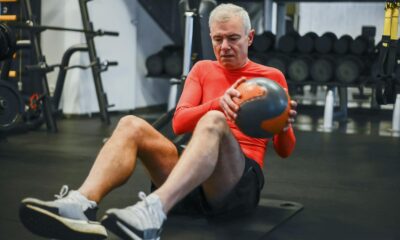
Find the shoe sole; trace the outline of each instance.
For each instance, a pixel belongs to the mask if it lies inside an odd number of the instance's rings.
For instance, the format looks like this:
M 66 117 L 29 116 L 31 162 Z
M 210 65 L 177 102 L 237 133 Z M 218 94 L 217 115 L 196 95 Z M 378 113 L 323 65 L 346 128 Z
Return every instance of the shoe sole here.
M 126 228 L 123 223 L 119 221 L 118 217 L 112 214 L 108 215 L 106 215 L 102 218 L 101 223 L 104 226 L 110 231 L 120 238 L 124 240 L 136 240 L 143 239 L 134 234 L 133 232 Z M 124 227 L 121 228 L 121 226 L 124 226 Z
M 32 201 L 30 202 L 26 201 L 21 204 L 19 213 L 20 219 L 24 226 L 33 233 L 48 238 L 56 238 L 62 240 L 69 240 L 71 239 L 82 240 L 86 239 L 91 240 L 99 240 L 107 238 L 107 232 L 101 224 L 94 222 L 90 222 L 82 220 L 77 220 L 65 218 L 57 215 L 50 211 L 43 208 L 48 206 L 40 207 L 40 201 Z
M 116 235 L 120 238 L 124 240 L 140 240 L 144 239 L 140 237 L 134 232 L 121 220 L 116 215 L 112 214 L 107 214 L 102 218 L 101 223 L 104 226 L 110 231 Z M 160 238 L 159 237 L 155 239 L 147 239 L 150 240 L 159 240 Z

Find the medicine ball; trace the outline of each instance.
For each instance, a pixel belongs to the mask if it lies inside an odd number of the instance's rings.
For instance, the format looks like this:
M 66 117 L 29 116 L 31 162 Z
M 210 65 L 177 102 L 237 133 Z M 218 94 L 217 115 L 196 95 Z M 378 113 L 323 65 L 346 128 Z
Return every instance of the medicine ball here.
M 289 116 L 290 104 L 290 98 L 286 90 L 280 86 L 277 82 L 266 78 L 253 78 L 242 83 L 236 88 L 241 94 L 240 98 L 235 102 L 239 105 L 239 109 L 237 113 L 236 124 L 243 133 L 251 137 L 260 138 L 270 138 L 281 131 L 285 126 Z

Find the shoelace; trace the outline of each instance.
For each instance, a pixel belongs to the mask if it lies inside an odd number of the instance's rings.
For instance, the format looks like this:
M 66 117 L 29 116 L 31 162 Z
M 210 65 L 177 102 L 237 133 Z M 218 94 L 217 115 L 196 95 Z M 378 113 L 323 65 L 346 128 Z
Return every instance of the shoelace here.
M 91 208 L 96 207 L 96 203 L 92 201 L 82 201 L 82 198 L 73 191 L 70 192 L 69 189 L 68 185 L 63 185 L 59 193 L 60 194 L 56 194 L 53 196 L 57 199 L 55 201 L 59 202 L 68 203 L 75 203 L 79 202 L 81 205 L 83 211 L 90 207 Z M 70 194 L 67 193 L 71 192 L 70 193 Z
M 158 216 L 158 215 L 154 209 L 153 208 L 148 201 L 147 196 L 144 192 L 140 191 L 142 192 L 139 192 L 138 196 L 144 203 L 146 207 L 152 215 L 157 216 Z
M 61 199 L 65 197 L 69 191 L 69 187 L 67 185 L 63 185 L 59 193 L 60 194 L 55 194 L 54 197 L 58 199 Z

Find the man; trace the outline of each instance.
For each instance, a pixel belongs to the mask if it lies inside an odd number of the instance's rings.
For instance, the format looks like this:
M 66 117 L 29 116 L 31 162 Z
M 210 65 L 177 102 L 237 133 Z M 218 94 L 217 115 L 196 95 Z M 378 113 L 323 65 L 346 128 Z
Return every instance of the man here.
M 263 184 L 262 166 L 268 140 L 249 137 L 240 132 L 234 123 L 238 107 L 235 103 L 235 98 L 239 97 L 239 92 L 234 88 L 241 82 L 254 77 L 266 77 L 274 80 L 287 89 L 283 74 L 275 69 L 256 64 L 248 59 L 248 48 L 253 41 L 254 33 L 251 29 L 249 16 L 245 10 L 232 4 L 222 4 L 215 8 L 210 15 L 209 25 L 211 38 L 217 61 L 199 61 L 193 68 L 187 78 L 181 98 L 177 106 L 173 121 L 173 129 L 178 134 L 192 132 L 192 137 L 183 153 L 179 156 L 179 148 L 157 131 L 147 122 L 134 116 L 126 116 L 121 119 L 111 137 L 101 150 L 87 178 L 77 191 L 71 191 L 66 195 L 67 190 L 54 201 L 47 202 L 32 198 L 23 199 L 20 213 L 21 219 L 25 226 L 35 233 L 43 236 L 64 239 L 101 239 L 107 236 L 104 226 L 123 239 L 159 239 L 161 227 L 171 209 L 176 205 L 183 203 L 195 206 L 207 217 L 237 216 L 249 213 L 257 206 Z M 113 189 L 124 183 L 133 173 L 138 158 L 142 161 L 157 189 L 147 197 L 143 192 L 139 194 L 141 201 L 136 204 L 123 209 L 109 209 L 100 223 L 95 221 L 94 212 L 102 198 Z M 290 117 L 284 130 L 273 138 L 273 145 L 278 154 L 283 157 L 289 156 L 295 146 L 295 138 L 291 125 L 296 114 L 296 110 L 290 110 Z M 296 108 L 296 103 L 292 102 L 292 108 Z

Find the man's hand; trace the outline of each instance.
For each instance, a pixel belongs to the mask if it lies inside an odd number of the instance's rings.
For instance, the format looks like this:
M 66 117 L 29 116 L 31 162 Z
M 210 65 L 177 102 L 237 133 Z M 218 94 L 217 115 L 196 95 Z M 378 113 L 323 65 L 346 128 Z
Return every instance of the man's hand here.
M 292 125 L 295 121 L 295 118 L 297 114 L 296 107 L 297 109 L 297 102 L 293 100 L 291 100 L 290 103 L 290 108 L 291 108 L 289 112 L 289 117 L 287 121 L 286 125 L 283 130 L 283 131 L 287 131 Z
M 246 81 L 246 79 L 244 78 L 240 78 L 229 88 L 228 88 L 224 94 L 220 99 L 220 105 L 225 114 L 228 119 L 229 120 L 233 121 L 235 120 L 237 116 L 237 112 L 239 108 L 239 106 L 235 103 L 234 99 L 240 97 L 240 92 L 235 88 L 241 83 Z

